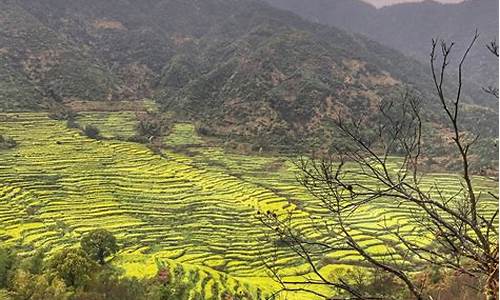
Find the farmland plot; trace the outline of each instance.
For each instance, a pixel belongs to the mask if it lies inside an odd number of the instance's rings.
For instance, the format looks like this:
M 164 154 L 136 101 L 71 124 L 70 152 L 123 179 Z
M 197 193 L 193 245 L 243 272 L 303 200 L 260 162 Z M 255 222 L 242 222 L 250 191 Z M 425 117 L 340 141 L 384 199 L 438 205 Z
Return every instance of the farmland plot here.
M 256 217 L 258 212 L 272 211 L 278 214 L 292 213 L 295 224 L 306 234 L 315 236 L 310 216 L 325 213 L 319 202 L 308 194 L 295 180 L 296 168 L 287 157 L 249 156 L 227 153 L 220 148 L 206 146 L 190 124 L 178 124 L 165 140 L 167 146 L 187 145 L 183 151 L 166 150 L 159 156 L 143 145 L 112 139 L 116 137 L 129 137 L 134 134 L 135 120 L 132 113 L 81 113 L 78 119 L 79 124 L 97 126 L 106 140 L 94 140 L 83 136 L 78 129 L 67 128 L 64 122 L 51 120 L 45 114 L 37 113 L 0 114 L 0 133 L 13 138 L 19 143 L 16 148 L 0 151 L 0 239 L 6 244 L 19 246 L 26 255 L 36 249 L 45 249 L 51 253 L 64 247 L 76 245 L 83 234 L 95 228 L 104 228 L 114 233 L 122 246 L 121 252 L 113 259 L 113 263 L 123 268 L 127 274 L 134 276 L 147 276 L 155 274 L 157 261 L 161 261 L 182 270 L 186 277 L 197 280 L 197 291 L 207 299 L 218 296 L 224 289 L 247 291 L 256 297 L 270 293 L 276 288 L 276 284 L 268 275 L 262 261 L 272 258 L 286 276 L 297 276 L 309 273 L 309 269 L 285 247 L 276 250 L 269 246 L 267 232 Z M 392 241 L 383 230 L 383 226 L 401 225 L 407 235 L 424 235 L 412 225 L 408 208 L 387 201 L 366 211 L 351 227 L 356 237 L 366 245 L 368 250 L 381 256 L 387 255 Z M 338 267 L 347 268 L 360 262 L 360 257 L 349 251 L 339 252 L 314 257 L 318 261 L 328 258 L 339 263 Z M 436 174 L 428 179 L 429 186 L 437 182 L 451 194 L 459 182 L 458 177 L 447 174 Z M 483 178 L 476 178 L 477 184 L 484 189 L 494 191 L 496 183 Z M 491 201 L 483 209 L 494 211 L 497 205 Z M 317 236 L 321 241 L 330 242 L 332 237 Z M 325 267 L 325 272 L 333 270 L 331 265 Z

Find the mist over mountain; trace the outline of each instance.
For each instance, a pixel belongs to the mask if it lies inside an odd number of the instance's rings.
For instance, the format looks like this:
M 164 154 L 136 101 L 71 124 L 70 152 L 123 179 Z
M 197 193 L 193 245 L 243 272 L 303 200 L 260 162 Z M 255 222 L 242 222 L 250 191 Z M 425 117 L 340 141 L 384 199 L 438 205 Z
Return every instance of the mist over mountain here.
M 387 6 L 404 3 L 412 3 L 426 1 L 424 0 L 362 0 L 373 5 L 377 7 L 382 7 Z M 437 2 L 444 3 L 457 3 L 464 2 L 464 0 L 437 0 Z

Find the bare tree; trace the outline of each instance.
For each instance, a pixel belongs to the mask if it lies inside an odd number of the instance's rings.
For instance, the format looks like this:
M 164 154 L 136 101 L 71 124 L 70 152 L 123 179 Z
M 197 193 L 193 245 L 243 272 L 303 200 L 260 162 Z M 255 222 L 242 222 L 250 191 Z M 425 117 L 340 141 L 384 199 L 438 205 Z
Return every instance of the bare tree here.
M 498 45 L 496 41 L 493 41 L 489 43 L 491 44 L 486 45 L 487 49 L 495 56 L 498 58 L 499 56 L 499 52 Z M 490 86 L 486 88 L 484 88 L 484 90 L 485 92 L 492 95 L 496 98 L 499 99 L 499 93 L 498 88 Z
M 275 237 L 289 248 L 308 264 L 313 274 L 305 275 L 299 280 L 287 280 L 272 265 L 268 267 L 285 291 L 307 290 L 326 299 L 398 299 L 389 295 L 371 295 L 355 286 L 352 281 L 341 279 L 333 280 L 321 272 L 318 260 L 323 255 L 341 250 L 350 250 L 362 257 L 363 266 L 393 275 L 404 285 L 411 298 L 420 300 L 432 299 L 425 287 L 425 283 L 416 278 L 415 273 L 427 265 L 473 278 L 483 285 L 479 288 L 488 300 L 498 300 L 498 236 L 496 221 L 498 216 L 497 195 L 488 191 L 478 189 L 471 173 L 470 151 L 480 136 L 462 130 L 463 66 L 478 37 L 477 32 L 459 61 L 458 69 L 457 88 L 452 95 L 445 91 L 447 72 L 454 44 L 433 40 L 430 62 L 438 102 L 451 133 L 450 137 L 461 163 L 461 175 L 456 177 L 457 187 L 452 191 L 447 190 L 438 181 L 425 174 L 421 164 L 425 157 L 423 137 L 424 122 L 421 111 L 422 100 L 406 92 L 400 101 L 387 101 L 380 104 L 378 112 L 380 122 L 367 134 L 366 121 L 347 122 L 340 117 L 335 122 L 345 141 L 343 147 L 335 147 L 331 157 L 319 159 L 302 158 L 296 162 L 300 172 L 299 181 L 320 203 L 322 213 L 316 213 L 311 221 L 312 233 L 295 225 L 292 212 L 284 216 L 271 212 L 264 213 L 260 218 L 264 224 L 273 230 Z M 406 218 L 409 222 L 395 223 L 381 220 L 381 231 L 390 238 L 383 240 L 386 255 L 380 256 L 370 251 L 356 233 L 356 222 L 370 210 L 377 207 L 384 207 L 388 216 L 393 208 L 399 212 L 402 206 L 407 213 Z M 329 294 L 321 294 L 315 286 L 330 286 L 334 294 L 341 295 L 336 298 Z M 494 53 L 499 53 L 495 42 L 488 48 Z M 494 213 L 486 209 L 488 203 L 495 207 Z
M 498 58 L 499 56 L 499 52 L 498 45 L 496 41 L 493 41 L 489 43 L 491 44 L 486 45 L 487 49 L 494 55 Z

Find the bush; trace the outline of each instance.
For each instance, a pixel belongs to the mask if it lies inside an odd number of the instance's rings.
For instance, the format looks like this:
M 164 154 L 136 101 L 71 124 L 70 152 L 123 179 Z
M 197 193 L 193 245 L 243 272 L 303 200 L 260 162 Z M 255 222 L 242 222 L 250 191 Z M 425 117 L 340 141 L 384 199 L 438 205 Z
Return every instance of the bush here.
M 12 279 L 11 288 L 15 299 L 45 300 L 47 299 L 56 300 L 68 300 L 67 287 L 61 279 L 57 277 L 52 277 L 46 274 L 42 275 L 35 275 L 23 270 L 17 270 Z
M 74 111 L 67 107 L 63 105 L 55 105 L 49 108 L 50 112 L 49 114 L 49 118 L 56 120 L 64 121 L 73 120 L 75 119 L 77 115 Z
M 149 139 L 143 136 L 136 135 L 131 137 L 130 137 L 126 139 L 129 143 L 130 142 L 144 144 L 145 144 L 149 143 Z
M 351 270 L 348 269 L 332 275 L 347 281 L 355 288 L 359 291 L 362 291 L 368 295 L 376 297 L 380 297 L 380 299 L 408 299 L 412 298 L 408 295 L 403 282 L 402 282 L 394 275 L 375 269 L 356 268 Z
M 79 128 L 79 124 L 73 119 L 68 119 L 66 122 L 66 127 L 70 129 Z
M 123 277 L 120 273 L 112 269 L 105 269 L 94 276 L 86 285 L 85 289 L 77 291 L 75 295 L 71 298 L 74 300 L 119 300 L 137 300 L 146 299 L 147 285 L 140 279 Z
M 83 130 L 83 133 L 88 137 L 92 139 L 98 140 L 101 139 L 100 132 L 99 128 L 93 125 L 86 125 Z
M 197 126 L 196 129 L 197 134 L 203 136 L 211 136 L 212 134 L 212 133 L 211 129 L 205 126 Z
M 39 210 L 40 207 L 39 207 L 35 205 L 31 205 L 26 208 L 26 212 L 29 216 L 33 216 L 37 214 Z
M 5 137 L 0 135 L 0 149 L 11 149 L 16 147 L 17 146 L 17 142 L 11 138 Z
M 8 279 L 11 272 L 14 266 L 16 257 L 13 251 L 4 248 L 0 248 L 0 289 L 6 287 L 8 283 Z
M 5 149 L 9 149 L 13 148 L 17 146 L 17 142 L 11 138 L 0 135 L 0 150 Z
M 434 266 L 427 268 L 415 276 L 416 281 L 422 286 L 425 291 L 435 299 L 450 300 L 486 299 L 483 293 L 476 288 L 474 288 L 484 284 L 484 278 L 475 278 L 465 274 L 460 274 Z
M 172 125 L 171 121 L 167 118 L 159 113 L 154 113 L 148 112 L 141 114 L 137 114 L 138 123 L 136 127 L 137 135 L 150 141 L 156 138 L 161 137 L 166 135 L 170 132 Z

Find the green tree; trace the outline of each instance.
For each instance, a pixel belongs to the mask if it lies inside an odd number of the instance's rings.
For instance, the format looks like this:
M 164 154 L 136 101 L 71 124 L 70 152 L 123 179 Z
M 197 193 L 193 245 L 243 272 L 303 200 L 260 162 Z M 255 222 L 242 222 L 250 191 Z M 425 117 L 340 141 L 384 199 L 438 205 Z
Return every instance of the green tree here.
M 13 252 L 11 250 L 3 248 L 0 248 L 0 288 L 4 288 L 7 286 L 9 274 L 13 267 L 15 260 L 15 256 Z
M 116 239 L 110 232 L 104 229 L 98 229 L 90 232 L 83 237 L 80 243 L 83 250 L 87 253 L 89 257 L 97 261 L 99 264 L 104 265 L 105 263 L 105 258 L 115 253 L 119 250 Z
M 34 300 L 44 300 L 48 299 L 55 300 L 64 300 L 68 299 L 68 293 L 66 287 L 66 285 L 63 280 L 56 276 L 50 276 L 46 274 L 42 275 L 34 275 L 22 269 L 18 269 L 15 273 L 11 281 L 11 286 L 10 286 L 14 299 L 18 299 L 23 300 L 27 299 Z
M 195 287 L 189 283 L 179 282 L 174 282 L 167 284 L 151 284 L 148 295 L 148 299 L 161 300 L 180 300 L 189 299 L 189 294 Z
M 66 289 L 66 285 L 62 279 L 55 277 L 50 281 L 45 275 L 35 275 L 33 279 L 34 282 L 32 286 L 34 291 L 32 295 L 31 300 L 44 300 L 48 299 L 55 300 L 64 300 L 68 299 L 68 293 Z
M 135 278 L 123 277 L 123 273 L 113 268 L 104 268 L 94 276 L 93 276 L 91 280 L 87 282 L 84 289 L 80 289 L 72 296 L 72 300 L 135 300 L 150 299 L 146 297 L 147 287 L 144 281 Z
M 50 263 L 49 268 L 58 276 L 63 279 L 67 286 L 80 287 L 90 280 L 92 274 L 97 268 L 97 266 L 82 249 L 68 249 L 63 250 L 55 255 Z
M 15 299 L 29 299 L 33 293 L 33 291 L 31 287 L 32 283 L 32 277 L 30 273 L 23 270 L 16 270 L 15 274 L 11 280 L 10 289 L 13 293 Z
M 45 253 L 44 249 L 40 249 L 35 252 L 35 254 L 29 257 L 23 259 L 16 265 L 16 269 L 21 269 L 26 271 L 34 275 L 39 275 L 43 274 L 44 270 L 43 271 L 44 267 Z

